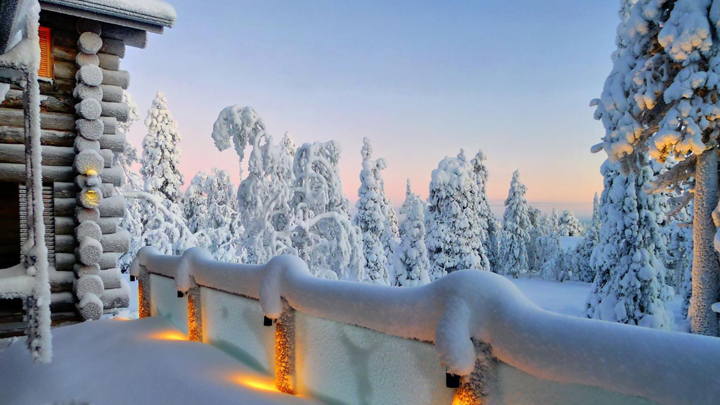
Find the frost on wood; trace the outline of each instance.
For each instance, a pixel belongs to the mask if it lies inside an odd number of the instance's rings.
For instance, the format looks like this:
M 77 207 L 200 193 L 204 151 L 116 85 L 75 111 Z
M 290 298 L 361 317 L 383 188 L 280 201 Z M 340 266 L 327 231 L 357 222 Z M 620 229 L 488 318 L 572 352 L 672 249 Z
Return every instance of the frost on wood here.
M 520 272 L 528 271 L 528 260 L 527 245 L 529 241 L 529 237 L 530 221 L 528 213 L 528 205 L 525 196 L 526 190 L 526 186 L 520 182 L 519 171 L 516 170 L 513 175 L 507 199 L 505 201 L 505 210 L 503 218 L 503 237 L 501 241 L 502 274 L 508 275 L 517 278 Z
M 92 238 L 99 241 L 102 237 L 102 233 L 100 227 L 96 222 L 92 221 L 82 221 L 75 229 L 75 235 L 77 240 L 81 241 L 86 238 Z
M 90 265 L 95 264 L 99 262 L 103 252 L 102 246 L 98 240 L 90 238 L 85 238 L 80 241 L 78 246 L 76 249 L 76 256 L 79 258 L 80 262 L 86 265 Z
M 103 313 L 103 305 L 102 301 L 98 298 L 96 294 L 90 293 L 86 293 L 82 298 L 78 304 L 78 309 L 83 318 L 89 320 L 98 320 L 102 317 Z
M 81 117 L 85 119 L 92 120 L 99 119 L 102 113 L 102 107 L 99 101 L 93 98 L 86 98 L 76 105 L 76 113 Z
M 99 102 L 101 102 L 103 98 L 103 91 L 102 87 L 96 86 L 89 86 L 83 83 L 78 83 L 73 91 L 73 96 L 82 100 L 89 99 L 93 99 Z
M 80 82 L 88 86 L 100 86 L 103 81 L 103 71 L 98 66 L 92 65 L 87 65 L 80 67 L 76 75 L 76 79 Z
M 99 140 L 104 132 L 104 122 L 101 120 L 94 120 L 80 119 L 76 121 L 76 127 L 78 134 L 87 139 L 93 141 Z
M 98 34 L 91 32 L 83 32 L 79 37 L 77 44 L 79 51 L 86 54 L 94 55 L 99 51 L 102 46 L 103 42 L 102 38 Z
M 81 300 L 87 294 L 93 294 L 97 296 L 101 296 L 104 290 L 104 286 L 101 278 L 97 275 L 83 275 L 74 281 L 74 291 L 76 296 Z
M 184 183 L 183 176 L 178 167 L 181 150 L 179 144 L 182 138 L 177 129 L 177 125 L 167 105 L 167 100 L 162 92 L 158 92 L 148 113 L 145 123 L 148 129 L 148 133 L 143 140 L 142 165 L 141 172 L 145 185 L 144 190 L 157 195 L 161 195 L 173 202 L 178 202 L 181 194 L 180 188 Z

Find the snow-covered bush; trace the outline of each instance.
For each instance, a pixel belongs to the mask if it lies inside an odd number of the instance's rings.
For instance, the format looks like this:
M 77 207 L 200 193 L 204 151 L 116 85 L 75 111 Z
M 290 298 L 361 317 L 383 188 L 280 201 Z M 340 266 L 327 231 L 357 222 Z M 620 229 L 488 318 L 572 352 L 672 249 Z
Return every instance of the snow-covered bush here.
M 181 137 L 177 129 L 177 125 L 167 105 L 167 100 L 162 92 L 158 92 L 149 111 L 145 122 L 148 132 L 143 141 L 142 166 L 141 172 L 145 185 L 144 190 L 168 199 L 172 202 L 178 202 L 181 194 L 180 189 L 184 182 L 183 176 L 178 167 L 180 155 L 180 149 L 179 144 Z
M 502 260 L 502 264 L 501 273 L 507 275 L 517 278 L 520 273 L 528 270 L 528 259 L 527 246 L 529 239 L 530 221 L 528 213 L 528 205 L 525 196 L 526 190 L 526 186 L 520 182 L 519 171 L 516 170 L 513 175 L 507 199 L 505 201 L 505 212 L 503 218 L 503 238 L 501 242 Z
M 400 214 L 405 216 L 400 225 L 401 242 L 396 249 L 394 267 L 395 286 L 412 287 L 430 283 L 429 270 L 430 266 L 427 248 L 425 242 L 426 235 L 425 224 L 425 205 L 418 195 L 412 193 L 409 180 L 407 182 L 406 199 L 401 208 Z
M 479 213 L 476 209 L 478 200 L 478 186 L 473 167 L 461 151 L 457 157 L 447 157 L 440 162 L 437 169 L 432 172 L 428 202 L 428 214 L 426 219 L 428 236 L 427 241 L 431 265 L 430 279 L 435 280 L 448 273 L 459 270 L 470 269 L 489 270 L 489 263 L 483 247 L 480 234 L 482 227 Z

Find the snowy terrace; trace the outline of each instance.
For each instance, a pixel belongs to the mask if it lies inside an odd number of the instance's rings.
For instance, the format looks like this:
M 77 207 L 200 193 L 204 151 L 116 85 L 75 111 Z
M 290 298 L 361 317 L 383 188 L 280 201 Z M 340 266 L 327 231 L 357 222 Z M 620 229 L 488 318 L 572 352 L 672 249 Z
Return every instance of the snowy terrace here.
M 545 311 L 528 300 L 508 279 L 488 272 L 458 271 L 429 285 L 404 289 L 321 279 L 311 276 L 303 260 L 283 255 L 264 265 L 243 265 L 213 261 L 207 251 L 194 247 L 181 256 L 162 256 L 153 248 L 142 248 L 130 271 L 139 281 L 139 309 L 142 320 L 126 322 L 106 321 L 59 329 L 55 334 L 59 353 L 52 364 L 38 367 L 73 367 L 63 348 L 73 329 L 86 328 L 80 340 L 92 339 L 93 333 L 104 336 L 102 346 L 116 341 L 128 349 L 113 351 L 119 356 L 112 373 L 128 372 L 137 359 L 142 371 L 127 385 L 139 391 L 176 398 L 177 391 L 196 399 L 201 391 L 216 399 L 251 388 L 250 396 L 259 387 L 329 403 L 712 403 L 720 394 L 716 376 L 720 374 L 720 341 L 715 338 L 656 330 L 572 317 Z M 186 388 L 174 390 L 170 377 L 188 383 Z M 125 357 L 123 353 L 150 353 L 149 358 Z M 227 383 L 233 374 L 249 376 L 249 383 L 240 378 Z M 12 346 L 9 355 L 18 356 L 22 348 Z M 296 400 L 290 396 L 268 398 L 269 391 L 261 398 Z M 454 375 L 462 376 L 459 388 L 455 389 Z M 118 337 L 102 328 L 118 328 Z

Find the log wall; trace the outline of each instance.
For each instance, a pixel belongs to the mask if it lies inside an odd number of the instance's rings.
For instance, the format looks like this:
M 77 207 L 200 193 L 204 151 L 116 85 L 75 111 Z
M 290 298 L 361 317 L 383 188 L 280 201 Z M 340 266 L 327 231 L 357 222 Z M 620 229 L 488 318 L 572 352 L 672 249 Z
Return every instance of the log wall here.
M 63 305 L 55 305 L 53 312 L 60 311 L 53 318 L 75 321 L 82 319 L 83 309 L 78 307 L 79 299 L 72 286 L 77 283 L 78 260 L 76 256 L 78 245 L 75 229 L 79 226 L 78 197 L 80 190 L 76 185 L 75 159 L 80 149 L 95 149 L 103 159 L 101 195 L 109 203 L 122 198 L 115 189 L 124 182 L 122 169 L 116 165 L 116 153 L 124 151 L 125 136 L 119 129 L 119 123 L 128 120 L 128 106 L 123 101 L 123 93 L 130 83 L 129 73 L 120 69 L 120 61 L 125 55 L 125 39 L 136 45 L 143 42 L 146 34 L 142 31 L 90 21 L 46 11 L 41 11 L 41 25 L 51 29 L 54 80 L 41 80 L 41 138 L 43 161 L 44 198 L 46 205 L 45 217 L 52 270 L 51 280 L 53 294 L 63 294 Z M 17 183 L 22 198 L 23 192 L 22 185 L 25 181 L 23 111 L 22 88 L 12 85 L 6 97 L 0 104 L 0 182 Z M 113 300 L 101 300 L 108 303 L 100 312 L 112 310 L 120 302 L 116 298 L 123 293 L 119 278 L 118 258 L 126 244 L 123 240 L 126 234 L 118 226 L 122 212 L 116 208 L 124 206 L 116 202 L 109 208 L 100 207 L 101 218 L 96 221 L 102 233 L 100 244 L 107 249 L 98 264 L 102 272 L 99 276 L 107 283 L 106 290 Z M 75 122 L 81 117 L 75 107 L 87 97 L 81 90 L 93 90 L 102 109 L 101 120 L 104 126 L 103 133 L 91 141 L 78 135 Z M 103 45 L 96 54 L 85 54 L 79 51 L 80 32 L 89 32 L 89 27 L 100 33 Z M 104 73 L 100 86 L 86 86 L 78 72 L 88 59 Z M 23 202 L 20 197 L 21 212 L 20 221 L 26 218 L 22 212 Z

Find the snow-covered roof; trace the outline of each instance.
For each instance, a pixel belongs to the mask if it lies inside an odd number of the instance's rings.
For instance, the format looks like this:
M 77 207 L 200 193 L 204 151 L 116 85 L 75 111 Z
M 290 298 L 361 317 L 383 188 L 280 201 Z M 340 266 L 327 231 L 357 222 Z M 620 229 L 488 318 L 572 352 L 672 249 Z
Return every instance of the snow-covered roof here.
M 43 9 L 94 19 L 110 23 L 141 29 L 152 32 L 162 33 L 163 27 L 172 27 L 176 18 L 176 12 L 172 5 L 162 0 L 40 0 Z

